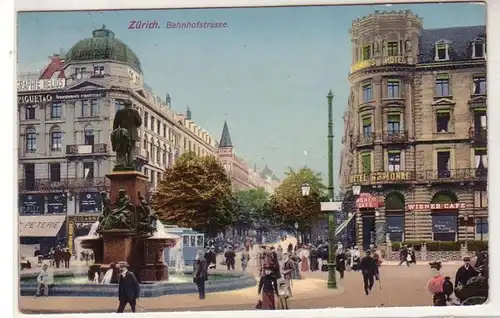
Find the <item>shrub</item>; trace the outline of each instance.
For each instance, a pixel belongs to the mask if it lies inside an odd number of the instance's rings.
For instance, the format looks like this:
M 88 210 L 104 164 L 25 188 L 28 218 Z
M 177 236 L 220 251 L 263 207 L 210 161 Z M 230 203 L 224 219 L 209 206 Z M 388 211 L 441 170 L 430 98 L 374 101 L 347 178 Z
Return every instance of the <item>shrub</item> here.
M 475 240 L 471 241 L 467 241 L 467 245 L 468 251 L 483 251 L 488 250 L 488 241 L 478 241 Z
M 427 247 L 427 251 L 460 251 L 461 249 L 461 243 L 459 242 L 448 242 L 432 241 L 430 242 L 426 242 Z
M 466 242 L 462 241 L 458 242 L 438 241 L 411 240 L 410 240 L 403 242 L 391 242 L 393 252 L 394 251 L 399 251 L 402 245 L 413 246 L 416 251 L 421 251 L 421 245 L 425 242 L 427 247 L 427 251 L 461 251 L 461 246 Z M 488 249 L 488 241 L 476 241 L 467 241 L 467 245 L 468 251 L 483 251 Z

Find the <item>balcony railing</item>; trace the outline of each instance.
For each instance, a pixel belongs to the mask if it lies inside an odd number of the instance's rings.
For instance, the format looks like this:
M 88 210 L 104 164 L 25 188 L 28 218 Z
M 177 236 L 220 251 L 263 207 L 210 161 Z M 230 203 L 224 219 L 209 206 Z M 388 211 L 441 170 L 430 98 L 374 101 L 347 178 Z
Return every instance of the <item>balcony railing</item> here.
M 67 145 L 66 148 L 66 154 L 69 156 L 87 156 L 92 155 L 107 154 L 108 152 L 108 145 L 104 143 L 98 143 L 100 144 L 84 145 Z
M 473 127 L 472 126 L 469 130 L 469 136 L 470 140 L 472 143 L 483 144 L 487 144 L 487 128 L 483 128 L 477 129 Z
M 375 134 L 373 133 L 366 133 L 355 136 L 353 139 L 355 148 L 356 147 L 359 147 L 368 146 L 373 144 L 375 139 Z
M 488 172 L 488 168 L 468 168 L 466 169 L 442 170 L 425 171 L 424 175 L 425 181 L 435 181 L 439 182 L 446 181 L 466 181 L 483 180 L 487 180 Z
M 382 137 L 382 142 L 387 143 L 403 143 L 407 141 L 408 141 L 408 135 L 407 131 L 401 130 L 387 130 L 389 131 L 384 131 Z
M 76 188 L 80 188 L 107 187 L 110 185 L 110 181 L 104 177 L 100 177 L 98 178 L 62 178 L 58 181 L 54 181 L 48 178 L 42 179 L 26 180 L 28 179 L 19 179 L 18 181 L 19 191 L 55 191 Z

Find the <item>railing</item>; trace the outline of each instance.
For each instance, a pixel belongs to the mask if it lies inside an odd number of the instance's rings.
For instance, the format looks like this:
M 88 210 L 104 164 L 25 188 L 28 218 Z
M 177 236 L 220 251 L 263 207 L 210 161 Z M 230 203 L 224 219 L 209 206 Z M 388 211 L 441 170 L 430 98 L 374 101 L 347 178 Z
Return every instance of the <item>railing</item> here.
M 486 180 L 488 175 L 488 168 L 467 168 L 465 169 L 440 170 L 425 171 L 424 175 L 424 179 L 428 181 L 439 181 L 437 182 L 446 181 L 464 181 L 471 180 L 469 181 L 478 180 Z
M 97 178 L 62 178 L 58 181 L 54 181 L 48 178 L 40 179 L 29 180 L 23 179 L 19 179 L 18 182 L 19 190 L 23 191 L 57 190 L 61 190 L 73 188 L 82 188 L 103 187 L 107 187 L 111 184 L 108 179 L 104 177 L 99 177 Z
M 382 137 L 382 142 L 387 143 L 400 143 L 408 141 L 408 135 L 407 131 L 403 130 L 390 130 L 388 131 L 384 131 Z
M 67 145 L 66 148 L 66 154 L 72 156 L 83 156 L 87 155 L 106 154 L 108 153 L 108 145 L 104 143 L 98 143 L 100 144 L 84 145 Z
M 367 146 L 373 144 L 375 139 L 375 134 L 373 133 L 363 133 L 365 134 L 361 134 L 354 137 L 354 146 L 357 147 Z
M 473 127 L 472 126 L 469 130 L 469 137 L 471 141 L 471 142 L 476 143 L 486 144 L 487 142 L 487 129 L 486 127 L 478 129 Z

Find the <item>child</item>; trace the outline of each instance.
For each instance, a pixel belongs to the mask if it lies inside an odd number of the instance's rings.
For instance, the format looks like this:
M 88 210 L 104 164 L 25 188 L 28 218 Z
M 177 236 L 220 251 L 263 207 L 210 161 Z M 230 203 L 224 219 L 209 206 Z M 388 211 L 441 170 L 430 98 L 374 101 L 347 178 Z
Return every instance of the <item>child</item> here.
M 287 280 L 282 278 L 281 278 L 277 280 L 278 290 L 278 309 L 289 309 L 287 301 L 290 296 L 290 286 Z

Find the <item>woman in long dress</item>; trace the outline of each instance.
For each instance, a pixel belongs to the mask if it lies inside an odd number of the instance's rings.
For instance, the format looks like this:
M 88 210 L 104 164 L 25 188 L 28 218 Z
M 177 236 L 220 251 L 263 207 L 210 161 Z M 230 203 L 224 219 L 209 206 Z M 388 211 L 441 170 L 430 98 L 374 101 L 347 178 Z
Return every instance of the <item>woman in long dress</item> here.
M 300 255 L 301 261 L 301 271 L 304 272 L 309 271 L 309 251 L 306 246 L 300 252 L 299 257 Z
M 277 279 L 272 273 L 271 269 L 265 268 L 263 274 L 264 274 L 260 279 L 258 287 L 258 294 L 261 295 L 261 299 L 262 303 L 261 308 L 263 310 L 276 310 L 275 295 L 278 295 Z
M 299 267 L 299 264 L 301 261 L 300 257 L 294 252 L 290 257 L 290 258 L 293 262 L 293 268 L 292 275 L 292 279 L 296 280 L 300 280 L 301 278 Z

